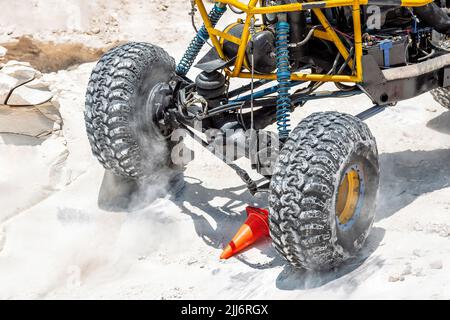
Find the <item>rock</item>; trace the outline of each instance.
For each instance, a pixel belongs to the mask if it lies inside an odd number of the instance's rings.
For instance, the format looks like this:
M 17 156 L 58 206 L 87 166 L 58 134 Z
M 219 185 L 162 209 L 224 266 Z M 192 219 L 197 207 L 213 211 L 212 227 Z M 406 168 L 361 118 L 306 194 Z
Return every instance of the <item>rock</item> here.
M 1 46 L 0 47 L 0 58 L 3 58 L 5 55 L 6 57 L 7 49 Z
M 417 257 L 423 257 L 425 256 L 425 252 L 419 249 L 415 249 L 414 251 L 413 249 L 413 255 Z
M 0 104 L 5 104 L 7 98 L 13 89 L 22 84 L 24 82 L 0 72 Z
M 444 237 L 448 237 L 450 235 L 450 231 L 446 228 L 447 229 L 443 229 L 439 232 L 439 236 Z
M 9 76 L 17 79 L 24 82 L 29 82 L 36 78 L 40 78 L 42 75 L 40 72 L 32 68 L 30 64 L 26 62 L 22 62 L 11 60 L 1 69 L 1 73 L 3 73 Z
M 158 10 L 163 11 L 167 11 L 169 7 L 169 6 L 165 4 L 161 4 L 158 8 Z
M 443 224 L 441 229 L 439 233 L 440 236 L 442 237 L 446 237 L 450 236 L 450 227 L 448 225 L 444 224 Z
M 40 105 L 50 100 L 53 95 L 48 89 L 49 84 L 42 80 L 41 73 L 31 67 L 29 63 L 10 61 L 0 71 L 0 104 L 6 104 L 14 106 L 33 105 Z
M 426 275 L 423 273 L 423 269 L 421 268 L 417 268 L 413 270 L 412 275 L 416 276 L 417 277 L 423 277 Z
M 389 282 L 393 282 L 404 281 L 405 279 L 405 277 L 400 275 L 391 275 L 388 280 Z
M 430 263 L 430 268 L 432 269 L 439 270 L 443 268 L 443 262 L 441 260 L 437 260 Z
M 0 106 L 0 133 L 6 133 L 24 135 L 39 138 L 50 135 L 54 129 L 54 122 L 45 116 L 35 107 L 23 107 L 19 108 L 7 106 Z
M 62 119 L 60 114 L 58 110 L 53 103 L 48 102 L 46 103 L 35 107 L 46 117 L 50 120 L 53 121 L 60 126 L 62 125 Z
M 425 230 L 429 233 L 435 233 L 441 236 L 442 237 L 448 237 L 450 233 L 450 227 L 445 224 L 432 224 L 427 226 L 427 230 Z
M 101 32 L 100 28 L 93 28 L 91 31 L 92 34 L 96 34 L 95 35 L 100 33 Z
M 405 265 L 405 269 L 403 271 L 401 275 L 404 276 L 406 276 L 412 274 L 412 268 L 411 263 L 410 265 L 409 263 Z
M 28 83 L 26 83 L 26 85 L 28 88 L 39 89 L 48 89 L 50 85 L 50 83 L 46 81 L 42 78 L 38 78 Z
M 13 106 L 30 106 L 43 104 L 51 100 L 53 96 L 53 93 L 47 89 L 43 89 L 31 88 L 26 85 L 14 89 L 10 97 L 7 102 L 8 105 Z

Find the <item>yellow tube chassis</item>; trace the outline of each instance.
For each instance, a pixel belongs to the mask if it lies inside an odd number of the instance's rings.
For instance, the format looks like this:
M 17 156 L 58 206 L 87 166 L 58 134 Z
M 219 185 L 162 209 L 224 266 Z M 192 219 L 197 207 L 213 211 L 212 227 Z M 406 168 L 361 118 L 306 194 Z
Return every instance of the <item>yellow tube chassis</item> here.
M 237 0 L 218 0 L 217 2 L 230 5 L 244 12 L 246 16 L 244 22 L 244 29 L 241 38 L 234 37 L 213 27 L 208 17 L 208 13 L 202 0 L 194 0 L 198 8 L 212 42 L 219 56 L 225 60 L 227 59 L 224 54 L 222 48 L 221 41 L 226 40 L 237 44 L 239 48 L 234 66 L 224 69 L 228 77 L 247 78 L 251 78 L 251 73 L 243 71 L 247 45 L 249 40 L 250 34 L 249 28 L 252 18 L 257 15 L 276 13 L 310 10 L 314 13 L 324 29 L 316 29 L 313 36 L 333 43 L 344 59 L 348 58 L 350 54 L 335 31 L 331 26 L 322 10 L 326 8 L 341 7 L 347 6 L 352 8 L 352 14 L 354 26 L 354 47 L 355 61 L 349 59 L 349 65 L 354 66 L 352 75 L 338 75 L 312 74 L 297 72 L 292 73 L 291 80 L 296 81 L 343 82 L 350 82 L 359 83 L 363 81 L 363 72 L 362 55 L 363 57 L 361 18 L 360 11 L 362 5 L 382 4 L 382 1 L 366 0 L 342 0 L 308 1 L 303 3 L 295 3 L 265 7 L 260 6 L 259 0 L 249 0 L 247 4 Z M 408 7 L 417 7 L 426 5 L 434 1 L 432 0 L 396 0 L 397 6 Z M 276 73 L 268 74 L 254 74 L 254 79 L 276 79 Z

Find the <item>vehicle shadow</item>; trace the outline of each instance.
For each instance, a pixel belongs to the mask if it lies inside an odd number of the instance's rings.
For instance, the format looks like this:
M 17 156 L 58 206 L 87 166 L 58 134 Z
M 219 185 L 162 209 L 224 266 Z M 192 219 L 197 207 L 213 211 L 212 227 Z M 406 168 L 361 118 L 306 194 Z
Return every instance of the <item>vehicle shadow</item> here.
M 105 171 L 99 191 L 98 200 L 98 205 L 100 209 L 107 211 L 131 211 L 129 205 L 133 196 L 132 195 L 138 190 L 138 186 L 136 182 L 130 179 L 127 179 L 116 176 L 106 169 Z
M 441 133 L 445 134 L 450 135 L 450 111 L 448 111 L 443 113 L 437 117 L 432 119 L 428 122 L 426 126 L 429 128 Z
M 243 208 L 247 205 L 266 207 L 268 202 L 264 198 L 255 203 L 255 199 L 247 192 L 243 186 L 225 189 L 214 189 L 206 188 L 200 179 L 193 181 L 191 177 L 185 188 L 174 201 L 181 208 L 183 213 L 191 217 L 197 233 L 204 241 L 208 245 L 218 249 L 223 248 L 234 235 L 246 218 Z M 384 229 L 375 227 L 368 239 L 365 247 L 357 257 L 338 269 L 330 272 L 315 273 L 290 267 L 288 263 L 280 256 L 272 246 L 270 239 L 258 243 L 251 249 L 258 249 L 262 255 L 266 256 L 268 261 L 261 263 L 252 262 L 244 253 L 234 257 L 253 269 L 260 270 L 283 266 L 284 270 L 280 274 L 277 280 L 277 287 L 284 290 L 303 289 L 324 285 L 358 269 L 372 254 L 378 247 L 384 236 Z M 219 207 L 211 205 L 211 201 L 217 197 L 226 198 L 227 202 Z M 208 218 L 212 219 L 217 227 L 213 227 L 207 218 L 197 212 L 200 211 L 207 214 Z M 380 266 L 381 262 L 378 259 L 374 266 Z
M 420 195 L 450 186 L 450 150 L 443 149 L 430 151 L 405 151 L 380 155 L 381 176 L 376 221 L 387 218 L 414 201 Z M 256 199 L 242 186 L 230 188 L 209 188 L 200 179 L 185 177 L 185 185 L 182 190 L 171 195 L 171 200 L 180 208 L 182 212 L 191 218 L 198 236 L 209 246 L 220 250 L 226 245 L 246 219 L 245 206 L 267 207 L 267 198 Z M 298 290 L 315 288 L 323 286 L 338 286 L 350 291 L 385 264 L 382 259 L 373 255 L 384 237 L 385 230 L 376 226 L 369 237 L 366 246 L 358 256 L 338 269 L 327 272 L 313 272 L 292 268 L 272 247 L 269 240 L 260 242 L 252 248 L 258 249 L 262 255 L 266 256 L 268 261 L 263 263 L 255 263 L 243 253 L 235 258 L 257 271 L 283 266 L 283 271 L 277 276 L 276 285 L 280 290 Z M 111 207 L 118 206 L 133 203 L 132 199 L 137 197 L 139 187 L 132 181 L 115 181 L 116 177 L 106 173 L 101 192 L 105 198 L 98 202 Z M 152 191 L 153 198 L 146 198 L 146 205 L 161 195 Z M 213 204 L 218 197 L 225 202 L 219 206 Z M 125 210 L 134 211 L 129 206 Z
M 133 213 L 150 205 L 156 200 L 163 197 L 167 197 L 187 215 L 191 218 L 195 229 L 199 237 L 208 245 L 217 249 L 224 248 L 247 218 L 245 211 L 245 206 L 267 207 L 267 197 L 256 198 L 251 195 L 244 186 L 240 186 L 232 188 L 217 189 L 205 187 L 203 181 L 192 177 L 178 177 L 178 181 L 184 178 L 183 185 L 160 182 L 156 188 L 154 184 L 139 184 L 134 180 L 116 176 L 109 171 L 105 171 L 98 197 L 98 205 L 100 209 L 112 212 L 126 212 Z M 252 263 L 241 256 L 236 258 L 255 269 L 262 269 L 283 264 L 282 260 L 272 247 L 270 241 L 262 240 L 251 248 L 257 248 L 263 255 L 272 258 L 272 262 L 265 264 Z M 218 197 L 226 199 L 225 203 L 220 206 L 211 204 Z M 210 224 L 211 219 L 215 222 Z
M 450 149 L 439 149 L 430 151 L 407 151 L 383 154 L 380 157 L 381 179 L 377 207 L 376 222 L 389 217 L 413 202 L 420 196 L 424 194 L 445 188 L 450 187 Z
M 98 196 L 98 205 L 100 209 L 112 212 L 122 211 L 131 213 L 143 209 L 152 204 L 155 200 L 169 196 L 174 196 L 183 189 L 185 183 L 183 179 L 183 174 L 168 170 L 160 173 L 151 177 L 145 181 L 138 181 L 133 179 L 117 176 L 107 170 L 105 170 Z
M 443 149 L 430 151 L 408 151 L 384 154 L 380 155 L 381 176 L 376 221 L 387 218 L 412 202 L 420 195 L 450 186 L 450 150 Z M 191 217 L 198 235 L 209 245 L 219 249 L 226 245 L 246 218 L 244 211 L 236 211 L 236 208 L 241 208 L 246 204 L 252 204 L 254 198 L 241 187 L 226 189 L 210 189 L 205 187 L 201 180 L 187 184 L 176 203 L 182 208 L 183 212 Z M 284 270 L 279 275 L 276 281 L 277 287 L 282 290 L 299 290 L 319 287 L 327 285 L 332 286 L 340 286 L 344 283 L 345 290 L 351 290 L 384 265 L 384 261 L 373 254 L 384 238 L 385 230 L 376 226 L 371 233 L 363 250 L 357 257 L 336 270 L 325 272 L 312 272 L 293 268 L 277 253 L 270 244 L 270 240 L 266 242 L 261 242 L 255 247 L 271 261 L 264 263 L 253 263 L 243 255 L 237 255 L 237 259 L 255 269 L 261 270 L 284 266 Z M 210 204 L 215 197 L 220 197 L 228 199 L 227 203 L 219 208 Z M 194 212 L 193 208 L 200 209 L 216 222 L 217 228 L 213 227 L 206 218 Z M 267 206 L 267 201 L 254 205 Z
M 245 206 L 267 207 L 267 197 L 255 198 L 248 192 L 244 186 L 222 189 L 214 189 L 205 187 L 203 182 L 195 178 L 187 178 L 188 181 L 185 187 L 173 200 L 182 210 L 183 213 L 191 217 L 196 231 L 206 244 L 220 250 L 225 247 L 245 221 L 247 217 L 245 211 Z M 264 269 L 283 264 L 282 260 L 272 247 L 269 240 L 266 241 L 262 240 L 251 248 L 257 248 L 264 255 L 270 258 L 270 262 L 262 264 L 249 261 L 242 255 L 237 255 L 237 259 L 255 269 Z M 225 203 L 219 207 L 210 203 L 217 197 L 227 199 Z M 216 227 L 213 227 L 204 214 L 213 220 Z

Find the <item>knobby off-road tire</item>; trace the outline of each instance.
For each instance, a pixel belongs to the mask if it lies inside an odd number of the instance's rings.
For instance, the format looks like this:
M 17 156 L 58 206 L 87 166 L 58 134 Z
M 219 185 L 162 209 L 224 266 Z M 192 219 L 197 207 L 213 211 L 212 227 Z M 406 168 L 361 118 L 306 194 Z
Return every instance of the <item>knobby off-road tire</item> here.
M 338 266 L 346 260 L 354 256 L 362 247 L 372 227 L 375 211 L 375 204 L 379 181 L 378 151 L 375 140 L 366 124 L 350 115 L 333 112 L 313 114 L 302 121 L 292 133 L 282 149 L 279 158 L 271 184 L 271 192 L 269 197 L 271 238 L 277 251 L 296 267 L 312 270 L 328 270 Z M 353 188 L 344 189 L 350 176 L 358 180 L 358 184 L 352 182 Z M 340 212 L 347 212 L 347 218 L 337 214 L 339 205 Z M 350 195 L 355 195 L 351 200 Z
M 441 88 L 441 87 L 431 91 L 431 93 L 435 101 L 445 108 L 450 110 L 450 88 Z
M 175 61 L 162 49 L 154 45 L 143 43 L 129 43 L 113 49 L 104 55 L 93 70 L 87 90 L 86 100 L 85 121 L 89 140 L 94 154 L 105 168 L 119 176 L 136 179 L 143 178 L 160 169 L 170 165 L 170 154 L 167 141 L 156 133 L 155 126 L 153 122 L 154 112 L 146 103 L 152 89 L 159 83 L 168 82 L 175 73 Z

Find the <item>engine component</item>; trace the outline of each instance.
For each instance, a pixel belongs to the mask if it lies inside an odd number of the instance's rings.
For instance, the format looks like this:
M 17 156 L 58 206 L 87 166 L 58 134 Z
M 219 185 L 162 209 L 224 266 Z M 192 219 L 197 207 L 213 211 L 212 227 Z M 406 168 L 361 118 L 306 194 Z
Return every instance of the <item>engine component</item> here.
M 195 83 L 197 87 L 197 91 L 199 95 L 203 96 L 205 99 L 209 100 L 217 98 L 225 94 L 226 89 L 225 85 L 226 81 L 225 76 L 219 72 L 215 71 L 210 73 L 205 72 L 201 72 L 196 78 Z
M 440 33 L 447 34 L 445 35 L 450 35 L 450 18 L 446 12 L 435 3 L 434 2 L 424 6 L 415 8 L 414 11 L 421 20 L 433 28 Z
M 296 11 L 287 13 L 287 21 L 290 25 L 290 31 L 289 38 L 291 43 L 299 43 L 305 39 L 307 34 L 307 28 L 306 19 L 307 13 L 304 11 Z M 294 3 L 303 2 L 303 0 L 262 0 L 261 6 L 266 7 L 270 6 L 274 6 L 278 4 L 287 4 Z M 299 60 L 297 59 L 305 54 L 306 48 L 303 48 L 300 46 L 296 47 L 290 47 L 290 55 L 293 60 Z M 277 14 L 264 14 L 263 19 L 264 25 L 269 26 L 274 26 L 278 21 Z
M 387 67 L 385 68 L 400 66 L 407 64 L 407 59 L 409 40 L 409 36 L 400 36 L 389 38 L 380 39 L 375 36 L 367 36 L 366 40 L 363 45 L 365 53 L 372 55 L 377 63 L 381 67 Z
M 277 123 L 280 140 L 286 139 L 290 133 L 290 113 L 291 109 L 290 88 L 289 84 L 291 75 L 289 57 L 289 35 L 290 27 L 289 23 L 283 21 L 279 21 L 276 26 L 276 50 L 278 91 L 277 108 Z
M 243 157 L 249 156 L 249 140 L 248 135 L 242 126 L 236 122 L 229 122 L 219 129 L 215 130 L 210 130 L 206 132 L 206 137 L 209 144 L 208 148 L 216 154 L 220 154 L 222 159 L 224 159 L 228 162 L 231 163 Z
M 257 133 L 252 140 L 249 141 L 249 157 L 251 161 L 252 167 L 254 169 L 260 174 L 264 176 L 272 176 L 275 168 L 275 165 L 278 159 L 280 145 L 278 136 L 273 132 L 262 130 L 258 130 Z
M 171 126 L 165 121 L 165 113 L 168 108 L 172 105 L 173 90 L 169 84 L 164 82 L 161 82 L 156 84 L 150 92 L 148 98 L 146 102 L 147 113 L 151 116 L 151 121 L 156 125 L 150 127 L 151 133 L 156 135 L 159 133 L 164 137 L 168 137 L 172 132 Z
M 184 55 L 181 60 L 176 69 L 176 73 L 183 76 L 187 74 L 203 46 L 210 37 L 204 24 L 194 38 L 190 44 Z M 210 22 L 214 27 L 218 22 L 227 9 L 226 5 L 220 4 L 216 4 L 211 11 L 209 15 Z
M 289 37 L 290 43 L 299 43 L 306 39 L 307 34 L 306 13 L 305 11 L 298 11 L 296 12 L 291 12 L 287 13 L 287 22 L 289 23 L 290 27 Z M 301 46 L 290 47 L 290 54 L 291 60 L 297 61 L 303 56 L 304 56 L 307 49 L 306 43 Z M 282 0 L 282 3 L 286 4 L 291 3 L 303 2 L 303 0 Z
M 275 35 L 270 31 L 259 28 L 252 39 L 253 43 L 254 65 L 254 71 L 257 73 L 271 73 L 276 69 L 275 46 Z M 239 46 L 236 44 L 222 38 L 221 43 L 224 53 L 230 60 L 237 56 Z M 224 31 L 224 32 L 241 39 L 244 28 L 244 23 L 238 22 L 228 26 Z M 250 45 L 248 45 L 244 62 L 244 66 L 249 70 L 251 70 L 251 50 Z
M 277 15 L 278 14 L 274 13 L 263 14 L 263 21 L 265 25 L 275 25 L 277 22 Z M 261 7 L 266 7 L 273 6 L 277 5 L 277 1 L 275 0 L 261 0 Z

